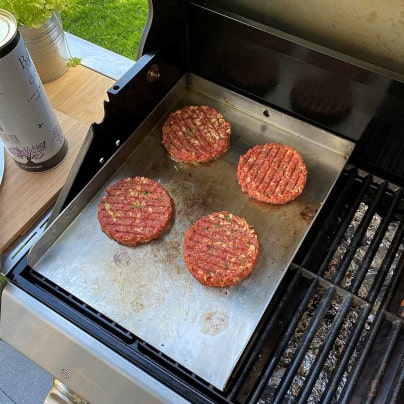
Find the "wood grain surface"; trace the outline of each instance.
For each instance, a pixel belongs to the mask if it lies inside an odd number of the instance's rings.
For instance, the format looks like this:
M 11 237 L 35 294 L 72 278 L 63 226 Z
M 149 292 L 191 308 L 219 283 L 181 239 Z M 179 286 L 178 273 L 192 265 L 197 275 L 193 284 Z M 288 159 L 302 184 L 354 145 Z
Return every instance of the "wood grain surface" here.
M 27 231 L 54 203 L 60 190 L 65 182 L 69 172 L 91 123 L 101 121 L 104 114 L 103 101 L 107 99 L 107 91 L 115 81 L 81 65 L 70 69 L 59 79 L 45 85 L 45 88 L 65 136 L 69 144 L 69 150 L 67 156 L 57 167 L 42 173 L 32 173 L 21 170 L 14 162 L 10 155 L 5 153 L 6 160 L 4 177 L 0 189 L 0 253 L 4 253 L 8 247 Z

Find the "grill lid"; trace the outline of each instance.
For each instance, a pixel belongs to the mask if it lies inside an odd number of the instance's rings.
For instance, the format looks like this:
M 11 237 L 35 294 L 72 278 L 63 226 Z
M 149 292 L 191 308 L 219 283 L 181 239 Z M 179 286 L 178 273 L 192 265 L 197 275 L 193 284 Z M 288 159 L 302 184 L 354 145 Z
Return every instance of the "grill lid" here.
M 404 5 L 397 3 L 384 4 L 378 3 L 347 4 L 328 0 L 320 2 L 316 0 L 308 0 L 303 3 L 290 0 L 279 2 L 269 2 L 265 0 L 209 0 L 204 2 L 206 6 L 225 10 L 246 19 L 277 29 L 286 35 L 293 36 L 293 41 L 320 50 L 325 53 L 387 75 L 403 82 L 404 78 L 403 50 L 404 44 L 404 39 L 396 28 L 402 25 L 403 21 Z M 345 68 L 342 63 L 338 62 L 339 67 Z

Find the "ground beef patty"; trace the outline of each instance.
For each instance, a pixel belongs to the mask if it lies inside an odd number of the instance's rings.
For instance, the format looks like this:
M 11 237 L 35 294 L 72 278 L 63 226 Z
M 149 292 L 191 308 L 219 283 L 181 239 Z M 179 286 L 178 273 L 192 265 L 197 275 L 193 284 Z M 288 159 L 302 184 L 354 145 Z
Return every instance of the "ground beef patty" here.
M 226 211 L 221 211 L 200 218 L 192 225 L 186 233 L 183 244 L 183 251 L 185 262 L 193 276 L 204 285 L 215 287 L 229 287 L 237 284 L 250 275 L 256 264 L 259 253 L 259 248 L 257 236 L 253 228 L 247 223 L 245 219 L 234 215 Z
M 181 109 L 175 111 L 170 114 L 164 124 L 162 129 L 163 137 L 162 142 L 172 158 L 179 161 L 189 163 L 204 163 L 216 159 L 225 153 L 229 147 L 231 130 L 231 125 L 220 113 L 213 108 L 206 106 L 186 106 Z
M 173 216 L 174 209 L 171 197 L 162 185 L 151 179 L 143 177 L 136 177 L 123 179 L 106 189 L 108 195 L 103 197 L 98 207 L 98 217 L 102 230 L 110 237 L 123 245 L 132 246 L 150 241 L 157 238 L 167 229 Z
M 237 172 L 237 178 L 243 192 L 246 192 L 251 197 L 257 200 L 273 204 L 284 204 L 298 197 L 302 192 L 305 186 L 307 175 L 307 170 L 304 161 L 298 152 L 294 149 L 290 147 L 275 143 L 258 145 L 248 150 L 246 154 L 240 157 Z

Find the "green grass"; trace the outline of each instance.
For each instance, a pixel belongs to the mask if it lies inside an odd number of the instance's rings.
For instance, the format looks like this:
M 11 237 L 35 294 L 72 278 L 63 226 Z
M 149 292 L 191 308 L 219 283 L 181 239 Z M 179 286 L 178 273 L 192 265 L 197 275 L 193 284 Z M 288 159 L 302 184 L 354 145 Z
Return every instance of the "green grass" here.
M 131 59 L 136 59 L 137 50 L 141 35 L 147 20 L 148 8 L 148 4 L 147 0 L 77 0 L 77 5 L 73 9 L 62 12 L 62 21 L 64 30 L 72 34 Z

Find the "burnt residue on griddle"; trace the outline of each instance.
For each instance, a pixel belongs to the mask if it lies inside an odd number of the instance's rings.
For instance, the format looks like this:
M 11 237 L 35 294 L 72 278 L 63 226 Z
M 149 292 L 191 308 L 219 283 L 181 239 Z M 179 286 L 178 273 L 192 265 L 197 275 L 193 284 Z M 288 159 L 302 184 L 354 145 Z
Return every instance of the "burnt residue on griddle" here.
M 163 159 L 155 161 L 151 164 L 151 167 L 150 167 L 152 171 L 158 174 L 160 173 L 164 173 L 169 169 L 171 168 L 172 164 L 171 160 L 167 158 L 165 159 Z
M 176 188 L 176 194 L 174 197 L 176 204 L 176 211 L 184 217 L 193 217 L 198 210 L 203 209 L 211 209 L 214 204 L 214 199 L 212 195 L 209 191 L 209 186 L 201 179 L 189 172 L 185 172 L 180 180 L 181 186 Z
M 134 313 L 139 313 L 143 311 L 145 307 L 144 304 L 138 301 L 135 301 L 131 303 L 131 309 L 132 309 Z
M 228 327 L 229 321 L 228 315 L 222 312 L 218 311 L 211 311 L 204 314 L 203 316 L 202 329 L 202 333 L 205 335 L 214 336 L 219 334 L 223 331 Z
M 300 211 L 300 215 L 303 220 L 309 224 L 311 223 L 315 216 L 318 211 L 319 208 L 317 207 L 311 206 L 309 205 L 305 207 Z
M 120 267 L 126 267 L 130 265 L 131 263 L 131 258 L 128 252 L 126 251 L 119 251 L 114 254 L 112 259 L 114 263 L 115 264 Z
M 166 240 L 161 240 L 162 246 L 164 249 L 164 254 L 161 254 L 160 252 L 153 255 L 153 259 L 157 262 L 163 264 L 164 271 L 169 278 L 174 281 L 178 281 L 181 277 L 184 270 L 182 263 L 182 240 L 176 239 L 164 239 Z

